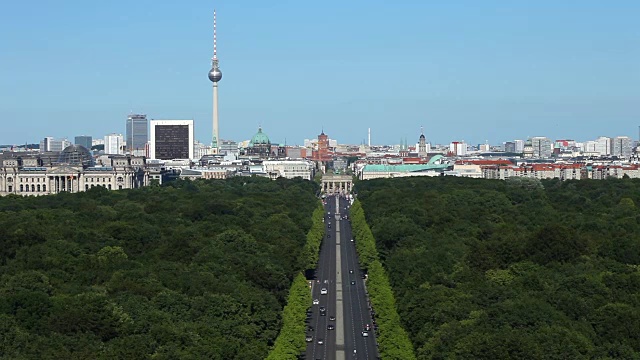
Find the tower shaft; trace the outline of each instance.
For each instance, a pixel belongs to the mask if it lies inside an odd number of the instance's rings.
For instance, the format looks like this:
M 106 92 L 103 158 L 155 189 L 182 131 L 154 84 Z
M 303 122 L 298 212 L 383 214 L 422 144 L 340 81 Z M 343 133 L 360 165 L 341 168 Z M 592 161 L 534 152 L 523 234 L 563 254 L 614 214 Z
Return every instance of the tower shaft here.
M 220 141 L 219 133 L 218 104 L 218 86 L 217 82 L 213 82 L 213 130 L 212 147 L 215 154 L 219 153 Z

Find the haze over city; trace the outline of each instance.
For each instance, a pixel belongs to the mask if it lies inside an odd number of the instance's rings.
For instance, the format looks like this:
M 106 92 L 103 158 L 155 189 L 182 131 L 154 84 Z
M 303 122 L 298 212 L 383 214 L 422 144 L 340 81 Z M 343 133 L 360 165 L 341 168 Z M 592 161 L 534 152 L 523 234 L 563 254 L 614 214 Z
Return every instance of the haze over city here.
M 7 3 L 0 17 L 0 40 L 4 46 L 0 60 L 0 117 L 3 121 L 0 143 L 36 143 L 45 136 L 68 137 L 83 133 L 98 135 L 122 131 L 128 113 L 144 113 L 155 119 L 194 118 L 196 139 L 209 143 L 211 131 L 211 83 L 206 77 L 212 53 L 212 8 L 218 10 L 218 55 L 225 78 L 220 85 L 220 130 L 222 139 L 247 140 L 261 123 L 274 141 L 300 144 L 306 138 L 314 137 L 323 129 L 344 144 L 364 142 L 371 127 L 373 144 L 396 144 L 401 137 L 416 138 L 422 125 L 429 141 L 438 144 L 460 139 L 470 143 L 495 143 L 534 136 L 585 140 L 599 136 L 627 135 L 636 138 L 640 104 L 640 3 L 633 1 L 587 1 L 560 3 L 553 1 L 468 1 L 440 3 L 411 1 L 402 3 L 375 1 L 330 2 L 192 1 L 187 4 L 144 1 L 91 4 L 79 1 Z

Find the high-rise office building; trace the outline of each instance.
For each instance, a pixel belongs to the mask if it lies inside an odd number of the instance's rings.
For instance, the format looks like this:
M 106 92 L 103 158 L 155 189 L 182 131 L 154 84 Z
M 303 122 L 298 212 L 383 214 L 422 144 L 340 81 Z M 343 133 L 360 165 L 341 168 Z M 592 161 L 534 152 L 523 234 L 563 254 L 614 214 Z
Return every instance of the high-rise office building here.
M 516 146 L 515 142 L 509 141 L 504 143 L 504 151 L 507 153 L 516 153 Z
M 72 144 L 66 139 L 56 139 L 52 137 L 46 137 L 40 141 L 40 145 L 39 150 L 41 152 L 61 152 L 65 148 Z
M 150 138 L 149 157 L 152 159 L 168 160 L 177 159 L 194 159 L 194 124 L 193 120 L 150 120 Z
M 54 139 L 53 137 L 44 137 L 40 142 L 39 151 L 42 152 L 48 152 L 50 148 L 50 143 L 55 140 Z
M 105 154 L 124 154 L 124 138 L 122 134 L 117 134 L 113 133 L 105 136 L 104 139 L 104 150 Z
M 547 158 L 551 156 L 553 149 L 553 143 L 550 138 L 544 137 L 531 137 L 531 143 L 533 150 L 533 156 L 539 158 Z
M 465 156 L 467 153 L 467 144 L 464 142 L 462 142 L 455 141 L 450 143 L 449 148 L 449 152 L 454 156 Z
M 91 150 L 92 146 L 92 136 L 84 135 L 80 135 L 82 136 L 76 136 L 74 140 L 74 144 L 77 145 L 82 146 L 89 150 Z
M 513 141 L 515 144 L 515 152 L 518 153 L 522 153 L 524 152 L 525 142 L 524 140 L 517 139 Z
M 632 144 L 633 142 L 631 138 L 626 136 L 619 136 L 612 139 L 612 150 L 611 154 L 620 158 L 630 158 L 632 154 Z
M 601 136 L 595 140 L 596 145 L 595 150 L 597 152 L 602 156 L 606 156 L 611 155 L 612 143 L 612 139 L 611 137 Z
M 146 146 L 148 141 L 148 123 L 147 116 L 143 114 L 132 114 L 127 117 L 126 128 L 126 151 L 133 155 L 140 156 L 144 155 Z

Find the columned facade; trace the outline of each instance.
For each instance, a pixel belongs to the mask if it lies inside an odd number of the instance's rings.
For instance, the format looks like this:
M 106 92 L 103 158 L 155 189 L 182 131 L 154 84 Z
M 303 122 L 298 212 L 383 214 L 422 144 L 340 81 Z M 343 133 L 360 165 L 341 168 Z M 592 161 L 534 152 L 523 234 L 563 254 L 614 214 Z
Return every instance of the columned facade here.
M 351 176 L 347 175 L 333 175 L 327 174 L 322 177 L 322 182 L 321 187 L 323 193 L 332 194 L 348 194 L 352 192 L 353 182 Z
M 5 159 L 0 167 L 0 196 L 12 194 L 27 196 L 37 196 L 67 192 L 74 193 L 86 191 L 93 187 L 100 186 L 110 190 L 131 189 L 149 185 L 149 171 L 146 167 L 146 162 L 143 157 L 123 156 L 111 157 L 111 166 L 93 167 L 87 167 L 63 164 L 50 166 L 27 167 L 22 165 L 14 159 Z

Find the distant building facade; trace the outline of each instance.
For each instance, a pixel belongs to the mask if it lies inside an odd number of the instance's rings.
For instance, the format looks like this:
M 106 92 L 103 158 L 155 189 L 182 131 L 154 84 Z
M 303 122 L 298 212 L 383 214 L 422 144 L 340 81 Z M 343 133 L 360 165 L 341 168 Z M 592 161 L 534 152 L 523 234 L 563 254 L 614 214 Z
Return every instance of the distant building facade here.
M 137 156 L 141 156 L 145 154 L 145 150 L 148 142 L 148 123 L 147 116 L 143 114 L 132 114 L 127 117 L 126 126 L 126 152 Z
M 455 141 L 450 143 L 449 149 L 449 153 L 455 156 L 463 156 L 467 155 L 467 143 Z
M 270 177 L 275 178 L 281 177 L 291 179 L 298 177 L 307 180 L 313 180 L 313 166 L 310 162 L 302 160 L 267 160 L 263 162 L 264 170 Z
M 27 196 L 37 196 L 67 192 L 73 193 L 85 191 L 93 187 L 100 186 L 110 190 L 115 190 L 136 188 L 148 185 L 149 177 L 145 165 L 145 158 L 132 156 L 111 156 L 109 166 L 93 166 L 91 154 L 86 148 L 78 146 L 69 146 L 54 160 L 50 157 L 44 157 L 38 154 L 25 154 L 5 153 L 0 160 L 0 197 L 11 194 Z
M 426 142 L 426 138 L 423 132 L 422 132 L 419 138 L 418 147 L 418 156 L 421 157 L 425 157 L 430 151 L 430 146 L 431 145 Z
M 193 120 L 150 120 L 150 138 L 149 157 L 152 159 L 166 160 L 179 159 L 194 159 L 194 128 Z
M 540 158 L 550 158 L 553 151 L 553 143 L 550 138 L 544 137 L 532 137 L 531 140 L 531 144 L 533 151 L 533 157 Z
M 52 137 L 45 137 L 40 143 L 40 152 L 61 152 L 65 148 L 72 144 L 66 139 L 56 139 Z
M 124 138 L 122 134 L 117 134 L 113 133 L 105 136 L 104 139 L 104 154 L 116 155 L 124 153 Z
M 604 136 L 602 136 L 595 140 L 595 152 L 599 153 L 600 156 L 606 156 L 611 155 L 612 139 L 612 138 Z
M 79 135 L 81 136 L 76 136 L 74 139 L 74 143 L 75 145 L 82 146 L 89 150 L 91 150 L 92 146 L 92 140 L 93 142 L 92 136 L 86 135 Z
M 619 136 L 612 139 L 612 144 L 611 149 L 612 147 L 611 155 L 616 156 L 620 158 L 631 158 L 633 151 L 633 142 L 631 138 L 626 136 Z

